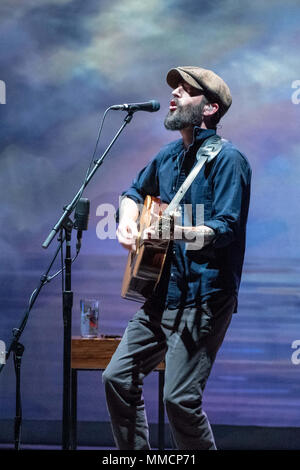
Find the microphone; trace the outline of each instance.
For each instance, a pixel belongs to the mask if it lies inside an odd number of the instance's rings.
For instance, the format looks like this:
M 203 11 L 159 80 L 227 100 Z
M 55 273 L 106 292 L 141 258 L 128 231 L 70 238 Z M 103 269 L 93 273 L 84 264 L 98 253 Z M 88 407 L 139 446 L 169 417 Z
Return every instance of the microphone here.
M 160 108 L 160 104 L 157 100 L 152 100 L 147 102 L 141 103 L 136 103 L 126 104 L 114 105 L 109 108 L 109 109 L 127 111 L 132 113 L 138 111 L 142 111 L 155 112 L 159 110 Z
M 0 365 L 2 364 L 3 366 L 6 362 L 6 346 L 4 341 L 0 340 Z
M 90 201 L 86 198 L 80 198 L 76 206 L 74 217 L 75 219 L 74 224 L 74 228 L 78 231 L 77 234 L 77 242 L 76 247 L 78 253 L 81 247 L 82 231 L 84 231 L 88 230 L 89 215 L 90 207 Z

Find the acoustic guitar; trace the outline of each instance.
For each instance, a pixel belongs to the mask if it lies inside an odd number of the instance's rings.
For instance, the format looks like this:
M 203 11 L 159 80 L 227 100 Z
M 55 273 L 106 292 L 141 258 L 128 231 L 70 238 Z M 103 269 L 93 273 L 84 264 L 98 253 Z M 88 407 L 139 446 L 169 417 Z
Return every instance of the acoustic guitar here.
M 164 264 L 170 240 L 167 240 L 166 233 L 163 239 L 147 240 L 143 240 L 143 231 L 153 225 L 161 225 L 163 220 L 165 222 L 163 230 L 168 231 L 172 225 L 171 217 L 162 217 L 169 205 L 162 203 L 159 198 L 147 195 L 144 202 L 143 209 L 138 224 L 139 235 L 136 241 L 136 250 L 129 253 L 123 281 L 121 294 L 123 298 L 140 302 L 144 302 L 154 290 L 160 278 Z

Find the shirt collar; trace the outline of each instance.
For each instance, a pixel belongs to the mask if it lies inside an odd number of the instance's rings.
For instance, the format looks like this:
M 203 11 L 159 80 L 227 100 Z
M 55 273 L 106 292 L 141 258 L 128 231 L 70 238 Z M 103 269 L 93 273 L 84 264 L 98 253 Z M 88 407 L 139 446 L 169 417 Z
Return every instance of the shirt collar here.
M 193 141 L 191 145 L 191 148 L 196 142 L 197 144 L 199 143 L 201 144 L 204 140 L 211 136 L 216 134 L 216 130 L 214 129 L 203 129 L 197 126 L 195 126 L 193 132 Z
M 186 151 L 187 152 L 194 147 L 195 144 L 198 148 L 199 148 L 203 141 L 209 137 L 216 134 L 216 130 L 214 129 L 203 129 L 198 126 L 195 126 L 193 132 L 193 141 Z M 180 139 L 176 141 L 174 146 L 171 152 L 173 159 L 177 157 L 178 153 L 180 153 L 184 150 L 183 141 L 184 140 Z
M 188 147 L 185 152 L 188 156 L 190 150 L 198 150 L 202 143 L 208 138 L 216 134 L 216 130 L 214 129 L 203 129 L 197 126 L 195 126 L 193 132 L 193 140 L 189 147 Z

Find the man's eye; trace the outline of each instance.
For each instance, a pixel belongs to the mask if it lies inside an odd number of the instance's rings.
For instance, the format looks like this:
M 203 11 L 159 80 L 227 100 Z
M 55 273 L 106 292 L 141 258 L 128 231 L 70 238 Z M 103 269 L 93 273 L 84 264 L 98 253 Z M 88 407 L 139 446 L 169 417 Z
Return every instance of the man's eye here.
M 186 86 L 184 86 L 184 89 L 190 96 L 192 92 L 192 89 L 190 87 Z
M 190 88 L 190 90 L 188 92 L 191 97 L 198 96 L 200 96 L 202 94 L 201 91 L 198 90 L 193 88 Z
M 197 90 L 193 88 L 188 86 L 184 86 L 184 89 L 191 97 L 196 96 L 199 94 Z

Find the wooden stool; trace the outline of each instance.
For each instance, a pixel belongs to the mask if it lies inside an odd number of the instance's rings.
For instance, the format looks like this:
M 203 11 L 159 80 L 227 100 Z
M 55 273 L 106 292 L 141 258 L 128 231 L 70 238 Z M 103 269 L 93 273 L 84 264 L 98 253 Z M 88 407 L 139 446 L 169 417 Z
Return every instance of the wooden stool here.
M 107 366 L 121 339 L 120 337 L 110 337 L 85 338 L 73 336 L 71 343 L 71 449 L 75 450 L 77 446 L 77 375 L 78 371 L 89 370 L 104 370 Z M 164 412 L 163 395 L 164 377 L 165 363 L 161 362 L 155 369 L 159 374 L 158 400 L 159 404 L 158 421 L 158 449 L 164 450 Z

